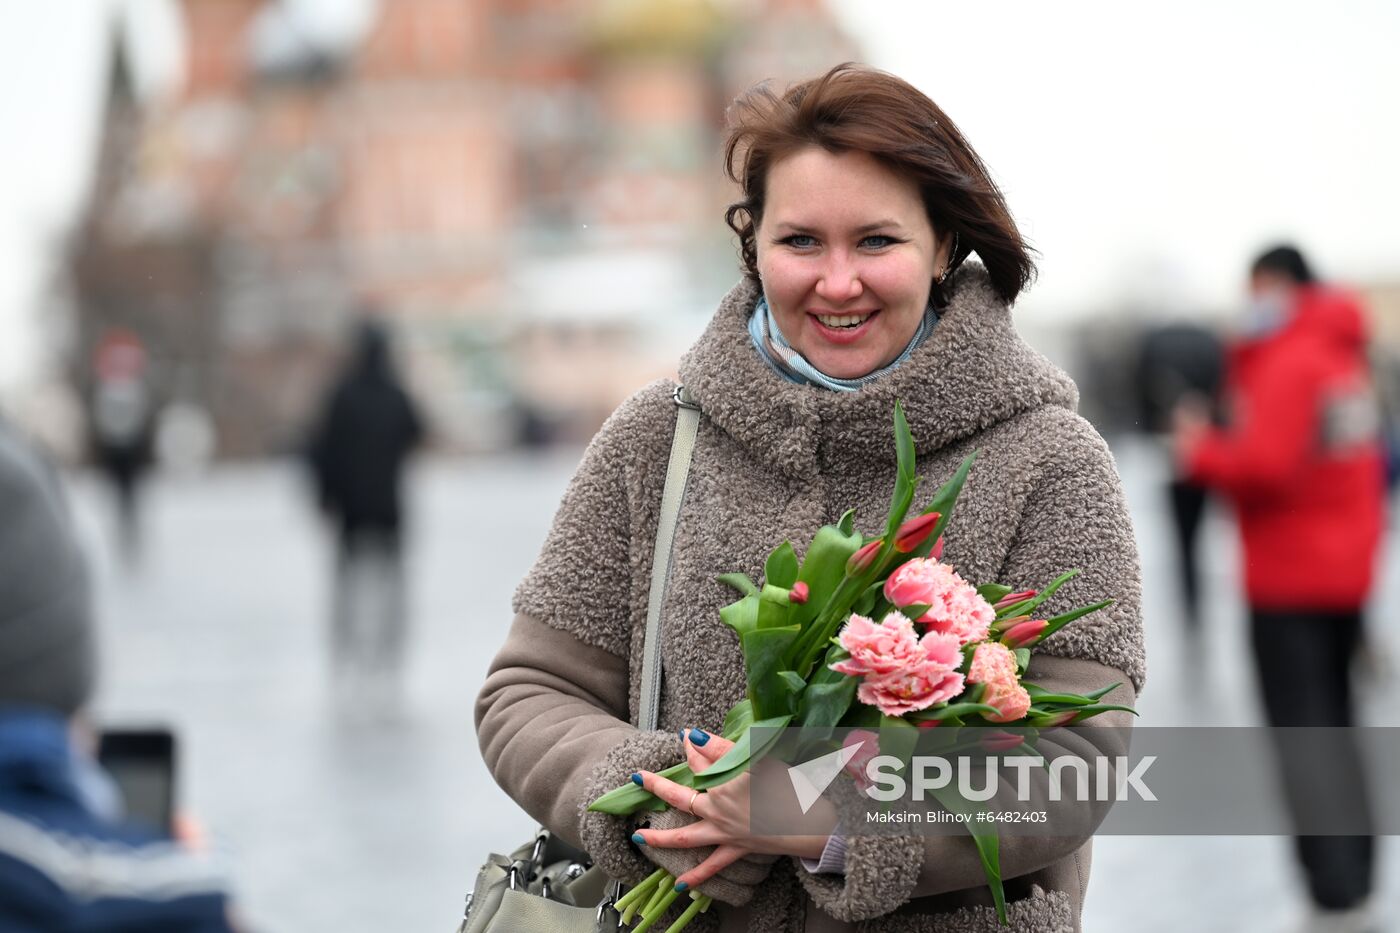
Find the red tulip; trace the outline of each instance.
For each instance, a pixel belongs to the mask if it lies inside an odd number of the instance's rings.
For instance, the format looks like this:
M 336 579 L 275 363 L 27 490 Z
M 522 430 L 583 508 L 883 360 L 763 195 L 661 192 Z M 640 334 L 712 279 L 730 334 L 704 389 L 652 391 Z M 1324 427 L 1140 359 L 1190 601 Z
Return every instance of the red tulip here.
M 1001 640 L 1006 645 L 1014 650 L 1024 647 L 1028 647 L 1036 642 L 1048 626 L 1048 620 L 1032 620 L 1019 623 L 1006 631 Z
M 1079 711 L 1074 708 L 1057 712 L 1044 714 L 1033 718 L 1033 722 L 1037 727 L 1048 728 L 1059 727 L 1071 723 L 1079 715 Z
M 799 581 L 795 583 L 789 592 L 789 602 L 795 604 L 802 604 L 806 603 L 809 597 L 809 588 L 807 583 Z
M 931 512 L 905 521 L 896 532 L 894 546 L 897 553 L 909 553 L 917 549 L 930 535 L 941 517 L 939 513 Z
M 856 576 L 870 568 L 876 559 L 883 545 L 883 540 L 876 539 L 863 546 L 852 555 L 847 564 L 847 575 Z
M 1010 593 L 997 602 L 993 604 L 993 608 L 999 611 L 1016 603 L 1032 598 L 1037 595 L 1037 591 L 1033 590 L 1026 590 L 1020 592 Z

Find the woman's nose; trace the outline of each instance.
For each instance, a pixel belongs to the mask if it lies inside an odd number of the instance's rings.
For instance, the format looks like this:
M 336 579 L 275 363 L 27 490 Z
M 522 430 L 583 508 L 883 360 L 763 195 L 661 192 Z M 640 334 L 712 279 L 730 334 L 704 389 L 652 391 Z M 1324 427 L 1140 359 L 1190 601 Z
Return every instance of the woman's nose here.
M 834 303 L 844 303 L 860 296 L 863 289 L 857 265 L 845 257 L 834 254 L 827 259 L 816 286 L 816 293 L 825 300 Z

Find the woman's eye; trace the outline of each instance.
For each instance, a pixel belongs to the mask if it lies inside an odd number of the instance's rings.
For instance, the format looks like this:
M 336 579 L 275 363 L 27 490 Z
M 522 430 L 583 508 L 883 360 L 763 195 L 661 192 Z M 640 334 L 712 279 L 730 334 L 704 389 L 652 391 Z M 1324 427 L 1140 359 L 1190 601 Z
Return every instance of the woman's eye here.
M 785 238 L 784 242 L 795 248 L 802 249 L 807 249 L 816 245 L 816 239 L 810 235 L 796 234 Z
M 882 235 L 873 235 L 863 239 L 862 244 L 870 248 L 878 249 L 886 247 L 897 242 L 893 237 Z

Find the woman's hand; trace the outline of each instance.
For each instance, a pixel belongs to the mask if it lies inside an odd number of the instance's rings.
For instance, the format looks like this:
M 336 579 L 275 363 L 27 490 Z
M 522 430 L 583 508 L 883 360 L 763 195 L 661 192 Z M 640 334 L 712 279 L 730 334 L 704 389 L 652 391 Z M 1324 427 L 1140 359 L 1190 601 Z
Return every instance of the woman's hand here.
M 697 791 L 650 772 L 639 772 L 643 787 L 678 811 L 694 815 L 696 822 L 674 829 L 641 829 L 634 838 L 651 847 L 683 849 L 715 847 L 709 856 L 676 879 L 683 890 L 696 887 L 740 860 L 770 862 L 775 856 L 788 855 L 818 858 L 826 842 L 826 836 L 755 836 L 750 833 L 750 774 L 745 774 L 707 791 Z M 702 730 L 690 729 L 683 732 L 689 768 L 696 774 L 702 774 L 732 748 L 734 744 L 718 735 L 710 735 Z

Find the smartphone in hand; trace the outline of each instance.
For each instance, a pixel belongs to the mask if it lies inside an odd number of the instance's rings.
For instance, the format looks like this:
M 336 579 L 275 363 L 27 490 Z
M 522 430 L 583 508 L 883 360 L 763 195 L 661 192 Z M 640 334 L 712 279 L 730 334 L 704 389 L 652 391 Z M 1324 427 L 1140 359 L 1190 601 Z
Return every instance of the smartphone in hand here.
M 172 835 L 176 797 L 176 740 L 169 729 L 109 729 L 101 732 L 98 754 L 99 763 L 115 781 L 123 798 L 127 819 L 168 836 Z

